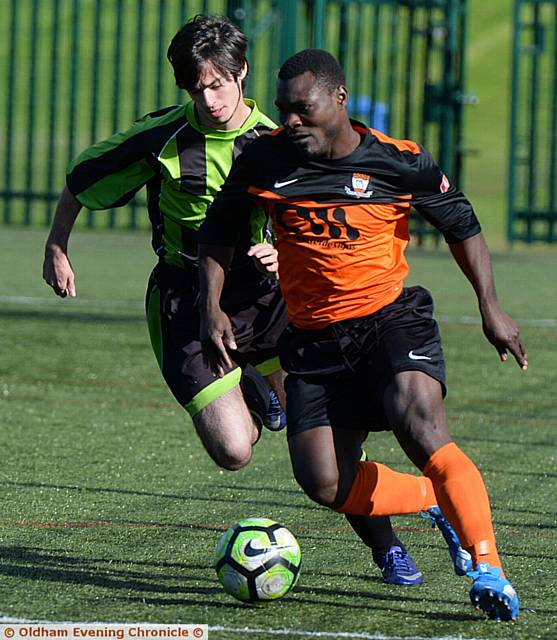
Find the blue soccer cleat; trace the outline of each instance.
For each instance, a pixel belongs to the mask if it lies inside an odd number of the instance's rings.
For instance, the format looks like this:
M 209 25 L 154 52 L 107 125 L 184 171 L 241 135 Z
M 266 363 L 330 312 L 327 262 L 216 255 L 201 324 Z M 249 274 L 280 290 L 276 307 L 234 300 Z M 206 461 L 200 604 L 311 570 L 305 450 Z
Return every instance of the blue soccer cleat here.
M 269 389 L 269 406 L 266 414 L 262 420 L 264 426 L 271 431 L 282 431 L 286 426 L 286 416 L 283 410 L 278 397 L 276 393 L 273 389 Z
M 272 431 L 279 431 L 285 428 L 286 424 L 286 418 L 277 395 L 268 383 L 252 365 L 246 365 L 243 369 L 240 384 L 241 389 L 247 406 L 260 432 L 262 426 Z
M 411 556 L 399 546 L 391 546 L 388 552 L 375 557 L 375 561 L 381 571 L 384 582 L 395 585 L 414 586 L 423 584 L 423 576 L 415 564 Z
M 424 516 L 432 520 L 432 526 L 437 525 L 447 545 L 453 564 L 455 573 L 459 576 L 463 576 L 473 569 L 472 559 L 470 554 L 466 550 L 462 548 L 458 537 L 452 526 L 444 516 L 438 506 L 433 506 L 427 510 Z
M 514 589 L 509 581 L 503 577 L 499 568 L 492 567 L 486 563 L 480 562 L 475 570 L 470 571 L 468 575 L 473 579 L 470 595 L 471 602 L 477 609 L 481 609 L 490 618 L 497 621 L 517 620 L 519 612 L 519 599 Z

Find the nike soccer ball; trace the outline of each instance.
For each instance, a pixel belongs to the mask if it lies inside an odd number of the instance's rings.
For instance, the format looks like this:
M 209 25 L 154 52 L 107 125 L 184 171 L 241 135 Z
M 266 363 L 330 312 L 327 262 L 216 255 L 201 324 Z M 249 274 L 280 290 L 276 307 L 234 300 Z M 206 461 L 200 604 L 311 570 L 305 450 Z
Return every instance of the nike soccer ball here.
M 244 602 L 251 603 L 267 602 L 281 598 L 296 584 L 301 564 L 301 552 L 297 540 L 287 528 L 269 519 L 255 517 L 251 517 L 235 524 L 222 535 L 215 552 L 215 567 L 219 580 L 227 593 Z

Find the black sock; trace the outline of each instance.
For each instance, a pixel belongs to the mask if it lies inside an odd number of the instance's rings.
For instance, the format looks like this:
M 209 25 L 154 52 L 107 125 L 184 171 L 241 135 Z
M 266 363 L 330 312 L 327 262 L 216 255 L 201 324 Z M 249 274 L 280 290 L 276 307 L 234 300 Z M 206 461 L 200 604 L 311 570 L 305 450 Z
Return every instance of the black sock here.
M 357 515 L 345 514 L 347 519 L 351 526 L 366 546 L 371 547 L 374 560 L 381 554 L 386 554 L 393 545 L 399 546 L 405 551 L 405 547 L 395 534 L 392 528 L 390 518 L 386 516 L 380 517 L 373 517 Z
M 269 393 L 270 387 L 267 382 L 252 365 L 247 364 L 242 370 L 240 385 L 246 404 L 251 413 L 262 423 L 269 409 L 270 401 L 270 397 Z

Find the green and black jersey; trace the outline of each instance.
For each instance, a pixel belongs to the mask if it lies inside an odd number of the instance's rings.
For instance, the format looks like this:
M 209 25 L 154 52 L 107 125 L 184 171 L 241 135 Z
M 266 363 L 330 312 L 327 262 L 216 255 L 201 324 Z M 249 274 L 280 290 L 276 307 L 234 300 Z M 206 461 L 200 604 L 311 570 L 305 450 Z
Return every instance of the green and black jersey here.
M 161 261 L 181 268 L 197 260 L 197 231 L 205 217 L 206 211 L 230 171 L 233 161 L 248 143 L 276 126 L 271 119 L 261 113 L 254 101 L 245 99 L 252 112 L 241 128 L 228 131 L 211 129 L 198 124 L 193 103 L 170 107 L 147 115 L 137 121 L 126 131 L 115 135 L 86 149 L 68 166 L 67 187 L 83 206 L 93 210 L 104 209 L 125 205 L 143 186 L 147 187 L 148 210 L 153 230 L 153 247 Z M 263 240 L 259 237 L 250 239 L 255 242 Z M 253 229 L 260 229 L 262 225 L 253 225 Z

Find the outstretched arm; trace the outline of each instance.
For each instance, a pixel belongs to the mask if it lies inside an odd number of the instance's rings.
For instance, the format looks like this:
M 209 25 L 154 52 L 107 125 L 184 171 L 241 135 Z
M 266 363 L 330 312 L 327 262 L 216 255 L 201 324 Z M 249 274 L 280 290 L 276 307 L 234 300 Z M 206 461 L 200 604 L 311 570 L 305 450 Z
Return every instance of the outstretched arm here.
M 66 186 L 61 193 L 45 248 L 45 256 L 43 266 L 43 278 L 59 297 L 76 297 L 75 275 L 68 257 L 68 242 L 71 231 L 82 206 Z
M 484 334 L 498 352 L 502 361 L 507 361 L 509 351 L 514 357 L 519 366 L 525 371 L 528 367 L 528 360 L 521 341 L 518 327 L 514 320 L 502 310 L 497 299 L 490 255 L 482 233 L 479 233 L 463 241 L 448 244 L 453 256 L 462 271 L 471 283 L 477 296 Z

